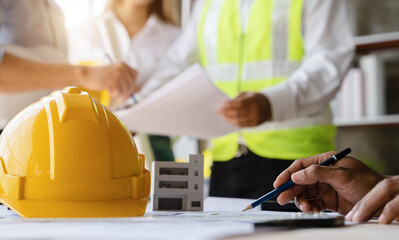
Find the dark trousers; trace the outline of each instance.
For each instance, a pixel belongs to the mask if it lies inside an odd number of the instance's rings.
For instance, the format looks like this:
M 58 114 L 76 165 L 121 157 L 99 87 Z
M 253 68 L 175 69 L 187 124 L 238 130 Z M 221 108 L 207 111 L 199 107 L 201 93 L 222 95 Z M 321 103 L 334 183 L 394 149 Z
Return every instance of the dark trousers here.
M 290 165 L 294 161 L 290 160 L 284 160 L 264 158 L 257 155 L 250 151 L 244 156 L 234 158 L 228 161 L 213 161 L 209 195 L 209 196 L 243 198 L 251 198 L 255 199 L 274 189 L 273 187 L 273 183 L 278 175 Z

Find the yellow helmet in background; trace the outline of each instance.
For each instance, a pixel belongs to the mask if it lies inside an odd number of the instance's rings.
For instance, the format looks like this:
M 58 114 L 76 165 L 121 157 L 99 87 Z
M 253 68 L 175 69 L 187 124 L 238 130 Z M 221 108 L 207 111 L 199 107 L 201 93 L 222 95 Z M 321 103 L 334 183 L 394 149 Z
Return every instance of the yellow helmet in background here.
M 148 200 L 150 189 L 150 172 L 144 168 L 144 155 L 138 153 L 132 136 L 117 116 L 85 92 L 80 91 L 74 87 L 69 87 L 61 91 L 57 91 L 26 108 L 13 118 L 4 130 L 0 137 L 0 201 L 24 217 L 118 217 L 139 216 L 144 214 Z

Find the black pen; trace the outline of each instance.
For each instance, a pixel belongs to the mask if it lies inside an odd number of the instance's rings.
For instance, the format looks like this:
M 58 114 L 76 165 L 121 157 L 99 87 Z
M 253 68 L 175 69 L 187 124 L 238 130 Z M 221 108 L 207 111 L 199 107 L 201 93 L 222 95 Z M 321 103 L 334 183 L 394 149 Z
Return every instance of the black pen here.
M 291 179 L 290 181 L 264 195 L 256 200 L 245 208 L 243 211 L 246 211 L 250 209 L 254 208 L 259 205 L 266 201 L 270 200 L 272 198 L 277 196 L 282 192 L 294 186 L 295 184 Z M 344 157 L 351 152 L 351 148 L 347 148 L 342 151 L 318 164 L 319 165 L 324 166 L 328 166 L 336 162 Z

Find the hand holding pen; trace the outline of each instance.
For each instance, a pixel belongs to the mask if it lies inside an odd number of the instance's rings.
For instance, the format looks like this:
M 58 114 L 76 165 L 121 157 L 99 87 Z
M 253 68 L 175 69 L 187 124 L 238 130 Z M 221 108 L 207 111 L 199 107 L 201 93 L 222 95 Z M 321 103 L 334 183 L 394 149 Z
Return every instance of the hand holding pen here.
M 137 71 L 121 61 L 117 62 L 112 59 L 109 54 L 105 54 L 110 64 L 102 67 L 102 68 L 110 70 L 107 72 L 103 72 L 101 78 L 98 76 L 98 80 L 104 79 L 103 85 L 110 95 L 111 99 L 110 108 L 115 109 L 121 108 L 127 100 L 129 100 L 132 98 L 133 94 L 140 90 L 140 88 L 136 82 L 137 75 Z M 92 90 L 98 90 L 97 88 Z M 101 67 L 98 67 L 99 70 Z
M 295 204 L 304 212 L 318 212 L 324 210 L 330 210 L 344 215 L 348 213 L 357 202 L 364 196 L 380 181 L 385 177 L 374 171 L 358 160 L 352 157 L 345 157 L 330 166 L 322 166 L 318 164 L 336 154 L 334 151 L 322 154 L 297 160 L 289 167 L 279 175 L 274 183 L 274 187 L 279 187 L 291 179 L 296 185 L 289 189 L 281 193 L 277 199 L 278 203 L 283 205 L 295 198 Z

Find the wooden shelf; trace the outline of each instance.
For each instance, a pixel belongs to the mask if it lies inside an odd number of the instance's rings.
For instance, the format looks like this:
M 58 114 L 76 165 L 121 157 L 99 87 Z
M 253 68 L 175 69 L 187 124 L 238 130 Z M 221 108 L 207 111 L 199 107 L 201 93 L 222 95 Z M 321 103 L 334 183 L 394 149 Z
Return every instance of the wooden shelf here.
M 342 127 L 340 128 L 347 127 L 385 127 L 398 126 L 399 128 L 399 115 L 383 115 L 385 116 L 371 117 L 365 117 L 350 119 L 334 119 L 333 122 L 337 127 Z

